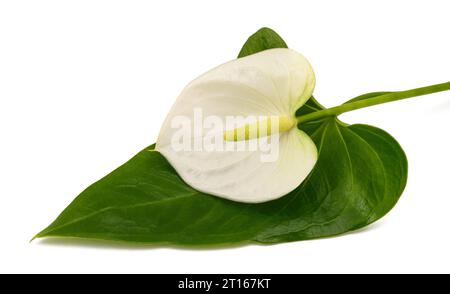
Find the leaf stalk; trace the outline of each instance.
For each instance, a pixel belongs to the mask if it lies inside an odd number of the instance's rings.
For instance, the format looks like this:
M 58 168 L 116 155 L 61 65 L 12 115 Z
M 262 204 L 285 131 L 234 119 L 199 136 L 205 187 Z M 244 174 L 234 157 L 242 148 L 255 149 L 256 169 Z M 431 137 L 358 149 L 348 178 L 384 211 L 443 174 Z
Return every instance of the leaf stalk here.
M 296 117 L 298 123 L 304 123 L 310 121 L 318 120 L 330 116 L 337 116 L 343 113 L 380 104 L 386 103 L 409 98 L 450 90 L 450 81 L 445 83 L 437 84 L 429 86 L 397 92 L 390 93 L 382 95 L 348 103 L 304 115 Z

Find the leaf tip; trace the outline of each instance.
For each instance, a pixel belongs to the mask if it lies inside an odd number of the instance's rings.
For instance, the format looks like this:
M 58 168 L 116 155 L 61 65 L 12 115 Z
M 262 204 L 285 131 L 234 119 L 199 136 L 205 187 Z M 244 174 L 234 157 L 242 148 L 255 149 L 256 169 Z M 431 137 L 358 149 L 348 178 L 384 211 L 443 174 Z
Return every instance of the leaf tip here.
M 29 242 L 30 243 L 34 241 L 36 239 L 47 237 L 47 232 L 46 232 L 48 228 L 47 228 L 43 230 L 38 233 L 31 238 Z
M 32 243 L 35 239 L 40 238 L 39 233 L 37 234 L 30 239 L 29 242 L 30 243 Z

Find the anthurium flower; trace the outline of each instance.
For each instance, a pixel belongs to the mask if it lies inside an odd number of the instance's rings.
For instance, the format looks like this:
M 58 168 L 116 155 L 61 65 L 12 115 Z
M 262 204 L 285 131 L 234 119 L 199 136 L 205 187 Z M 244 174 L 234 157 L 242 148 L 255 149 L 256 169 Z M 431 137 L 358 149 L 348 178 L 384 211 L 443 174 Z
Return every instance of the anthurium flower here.
M 184 181 L 197 190 L 213 195 L 236 201 L 254 203 L 269 201 L 284 196 L 302 183 L 314 166 L 317 159 L 317 150 L 315 145 L 306 133 L 298 129 L 295 113 L 311 96 L 315 85 L 315 77 L 311 65 L 302 55 L 290 49 L 272 49 L 225 63 L 200 76 L 185 87 L 170 111 L 161 129 L 155 148 L 168 160 Z

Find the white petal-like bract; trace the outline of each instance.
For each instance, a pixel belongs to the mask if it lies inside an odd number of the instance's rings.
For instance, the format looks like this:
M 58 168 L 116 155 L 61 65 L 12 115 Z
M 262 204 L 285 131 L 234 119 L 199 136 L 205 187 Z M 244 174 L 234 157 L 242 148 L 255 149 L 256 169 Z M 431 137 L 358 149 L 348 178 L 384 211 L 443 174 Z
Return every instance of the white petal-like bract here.
M 306 133 L 296 128 L 295 113 L 311 96 L 315 83 L 315 77 L 309 62 L 300 54 L 290 49 L 270 49 L 259 53 L 225 63 L 200 76 L 185 87 L 170 111 L 161 129 L 155 148 L 168 160 L 185 182 L 200 191 L 239 202 L 259 203 L 279 198 L 294 190 L 310 173 L 317 159 L 317 150 L 315 145 Z M 255 125 L 255 120 L 278 118 L 276 126 L 279 131 L 266 136 L 252 137 L 242 141 L 223 139 L 224 130 L 229 131 L 244 126 Z M 231 125 L 227 124 L 229 118 L 239 118 L 237 124 Z M 225 148 L 218 148 L 219 144 Z

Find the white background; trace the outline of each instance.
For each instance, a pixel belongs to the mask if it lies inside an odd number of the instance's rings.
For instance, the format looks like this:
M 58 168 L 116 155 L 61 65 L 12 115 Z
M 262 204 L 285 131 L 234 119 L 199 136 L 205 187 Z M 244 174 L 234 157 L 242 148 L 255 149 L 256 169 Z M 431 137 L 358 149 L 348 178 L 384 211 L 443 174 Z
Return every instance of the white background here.
M 371 108 L 344 115 L 342 119 L 351 123 L 369 123 L 387 130 L 401 143 L 409 159 L 409 178 L 407 187 L 397 206 L 382 220 L 362 231 L 333 238 L 268 246 L 252 246 L 215 250 L 185 250 L 165 248 L 136 248 L 98 242 L 43 240 L 28 243 L 31 237 L 50 223 L 84 188 L 121 164 L 142 148 L 154 142 L 166 113 L 184 85 L 203 72 L 236 56 L 247 37 L 264 25 L 275 29 L 291 47 L 304 54 L 312 63 L 317 79 L 315 95 L 325 106 L 334 106 L 356 95 L 373 91 L 409 89 L 450 80 L 450 4 L 445 1 L 277 1 L 1 1 L 0 10 L 0 272 L 113 273 L 351 273 L 450 272 L 450 197 L 449 193 L 450 139 L 450 91 Z

